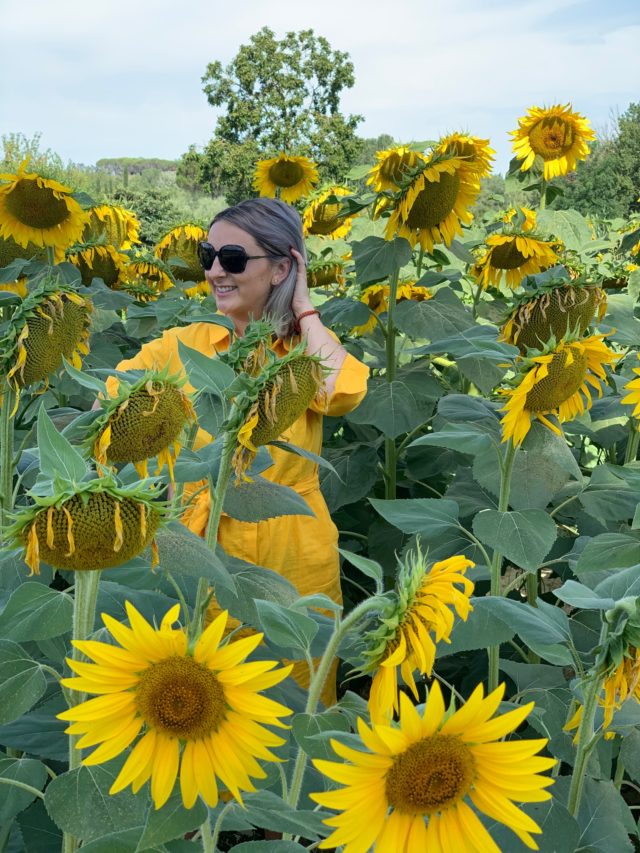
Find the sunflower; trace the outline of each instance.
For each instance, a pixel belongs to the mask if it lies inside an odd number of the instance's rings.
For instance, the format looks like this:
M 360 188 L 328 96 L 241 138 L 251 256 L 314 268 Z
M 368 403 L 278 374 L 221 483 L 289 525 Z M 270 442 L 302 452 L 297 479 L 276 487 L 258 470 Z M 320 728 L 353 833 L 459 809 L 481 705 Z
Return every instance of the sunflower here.
M 537 222 L 537 215 L 535 210 L 520 206 L 519 210 L 523 218 L 524 218 L 521 227 L 522 231 L 531 231 L 535 230 Z M 510 208 L 505 214 L 502 221 L 506 223 L 512 223 L 518 212 L 515 208 Z
M 89 218 L 82 235 L 82 243 L 105 243 L 119 249 L 128 249 L 135 243 L 140 242 L 139 237 L 140 222 L 132 211 L 116 205 L 103 204 L 92 207 L 87 211 Z
M 344 788 L 310 795 L 316 803 L 341 812 L 325 821 L 335 831 L 318 845 L 321 849 L 343 845 L 344 853 L 365 853 L 375 846 L 376 853 L 403 853 L 482 850 L 499 853 L 498 847 L 476 815 L 476 811 L 509 827 L 529 849 L 538 849 L 532 835 L 542 830 L 515 802 L 540 802 L 552 798 L 547 789 L 555 780 L 541 774 L 556 764 L 555 759 L 537 755 L 548 744 L 546 739 L 501 740 L 523 722 L 534 707 L 533 702 L 495 717 L 504 693 L 504 684 L 485 697 L 482 685 L 478 685 L 466 703 L 452 714 L 448 713 L 437 681 L 431 688 L 422 716 L 404 693 L 400 697 L 400 719 L 397 728 L 387 723 L 368 725 L 358 718 L 358 732 L 367 752 L 330 740 L 335 753 L 344 761 L 312 760 L 317 770 Z
M 462 223 L 469 224 L 474 217 L 468 209 L 475 201 L 479 193 L 479 182 L 474 172 L 465 166 L 464 160 L 458 157 L 442 158 L 431 155 L 427 161 L 424 170 L 417 175 L 403 192 L 392 213 L 387 224 L 385 234 L 386 239 L 392 239 L 396 236 L 406 238 L 413 247 L 419 242 L 422 249 L 431 252 L 435 244 L 442 242 L 449 247 L 456 234 L 462 234 Z
M 344 237 L 348 234 L 354 217 L 341 215 L 340 212 L 341 206 L 339 202 L 333 202 L 327 203 L 327 199 L 334 197 L 351 196 L 351 191 L 345 187 L 333 186 L 317 194 L 309 203 L 303 213 L 303 228 L 305 236 L 314 235 L 319 235 L 336 239 Z
M 191 223 L 183 223 L 166 233 L 160 240 L 154 250 L 154 254 L 169 267 L 174 278 L 182 282 L 194 282 L 193 286 L 185 290 L 185 295 L 192 298 L 199 294 L 206 295 L 211 291 L 204 276 L 202 267 L 198 258 L 198 243 L 207 239 L 207 232 L 197 224 Z
M 35 173 L 26 172 L 28 161 L 23 161 L 16 174 L 0 174 L 0 204 L 0 237 L 11 238 L 25 248 L 31 243 L 37 246 L 57 248 L 63 250 L 79 240 L 88 216 L 72 196 L 72 190 L 57 181 L 45 178 Z
M 77 571 L 93 571 L 119 566 L 141 553 L 148 545 L 152 544 L 153 564 L 157 564 L 157 553 L 153 536 L 165 512 L 165 505 L 157 501 L 155 494 L 138 486 L 125 488 L 117 486 L 113 478 L 104 478 L 73 485 L 48 498 L 34 497 L 36 503 L 17 514 L 15 522 L 8 530 L 8 536 L 16 547 L 23 546 L 25 563 L 31 568 L 31 574 L 38 574 L 41 560 L 56 568 Z
M 87 439 L 97 462 L 104 466 L 108 463 L 133 463 L 141 478 L 148 477 L 147 459 L 157 455 L 157 475 L 167 465 L 173 483 L 173 466 L 181 448 L 180 438 L 188 424 L 197 420 L 190 398 L 180 389 L 184 382 L 167 376 L 167 370 L 148 372 L 133 385 L 120 381 L 115 396 L 107 400 L 101 400 L 102 414 L 92 423 Z
M 443 154 L 462 158 L 467 166 L 480 178 L 486 177 L 491 171 L 491 165 L 494 159 L 495 150 L 489 146 L 489 140 L 465 134 L 453 133 L 440 139 L 436 150 Z
M 595 134 L 586 118 L 572 110 L 570 103 L 564 105 L 558 104 L 548 108 L 531 107 L 526 116 L 518 120 L 519 128 L 510 132 L 513 137 L 513 149 L 518 160 L 523 160 L 520 171 L 526 171 L 532 167 L 537 157 L 542 159 L 544 166 L 543 179 L 548 180 L 575 170 L 578 161 L 586 159 L 589 153 L 587 142 L 595 140 Z
M 124 277 L 121 287 L 141 301 L 148 301 L 157 299 L 159 295 L 174 286 L 171 270 L 165 263 L 158 258 L 142 250 L 133 250 L 128 252 L 130 261 L 126 268 Z
M 540 349 L 553 337 L 558 340 L 576 331 L 580 335 L 584 334 L 597 312 L 599 320 L 603 316 L 606 309 L 606 294 L 601 288 L 593 286 L 584 286 L 564 281 L 535 294 L 524 293 L 502 328 L 502 340 L 517 346 L 524 355 L 528 349 Z
M 24 247 L 16 242 L 11 237 L 4 238 L 0 237 L 0 269 L 7 267 L 17 260 L 31 260 L 46 261 L 46 250 L 31 243 Z M 19 276 L 14 282 L 0 283 L 0 290 L 16 293 L 23 299 L 28 294 L 27 278 L 24 276 Z
M 624 404 L 633 405 L 634 407 L 632 414 L 633 417 L 640 418 L 640 367 L 636 368 L 633 368 L 633 372 L 639 377 L 631 380 L 624 386 L 624 390 L 630 392 L 620 401 Z M 640 355 L 637 356 L 640 360 Z
M 386 284 L 374 284 L 365 289 L 362 293 L 360 299 L 373 313 L 367 322 L 351 330 L 351 334 L 358 335 L 364 335 L 375 329 L 377 323 L 375 315 L 379 315 L 388 310 L 390 291 L 390 286 Z M 418 285 L 412 280 L 399 283 L 396 294 L 396 301 L 400 302 L 409 300 L 421 302 L 430 299 L 432 295 L 428 288 Z
M 465 576 L 466 570 L 475 566 L 473 562 L 459 555 L 435 563 L 430 567 L 418 544 L 416 551 L 411 551 L 400 565 L 396 588 L 389 603 L 381 617 L 379 626 L 365 638 L 367 664 L 364 671 L 375 671 L 371 689 L 369 702 L 372 719 L 377 722 L 389 719 L 398 708 L 398 669 L 417 701 L 418 694 L 413 674 L 416 670 L 422 675 L 430 675 L 435 661 L 436 642 L 448 641 L 454 623 L 453 608 L 461 619 L 466 620 L 472 608 L 469 599 L 475 585 Z
M 106 286 L 115 289 L 119 289 L 125 274 L 128 258 L 113 245 L 85 245 L 76 245 L 66 253 L 67 261 L 77 267 L 80 271 L 83 285 L 89 286 L 95 278 L 101 278 Z
M 281 200 L 288 203 L 293 203 L 310 194 L 319 179 L 316 163 L 303 156 L 292 156 L 281 152 L 277 157 L 257 161 L 253 182 L 253 186 L 260 196 L 275 198 L 277 194 Z
M 427 162 L 427 158 L 421 153 L 406 146 L 399 146 L 394 148 L 376 152 L 376 165 L 372 168 L 367 177 L 366 184 L 371 185 L 375 192 L 381 192 L 386 190 L 395 191 L 399 190 L 403 183 L 419 164 Z
M 601 381 L 606 377 L 604 366 L 614 362 L 619 358 L 603 342 L 604 335 L 594 335 L 578 340 L 563 340 L 558 344 L 552 339 L 541 354 L 528 357 L 524 362 L 516 387 L 501 392 L 509 398 L 502 408 L 503 442 L 512 439 L 516 445 L 521 444 L 530 429 L 532 421 L 535 417 L 557 434 L 562 435 L 561 430 L 547 418 L 553 414 L 561 423 L 571 420 L 591 407 L 592 401 L 589 385 L 602 397 Z
M 175 627 L 181 605 L 174 605 L 163 617 L 159 630 L 150 625 L 130 602 L 125 602 L 130 628 L 103 613 L 104 625 L 119 645 L 94 641 L 74 641 L 74 645 L 93 662 L 66 661 L 77 677 L 62 679 L 63 686 L 97 696 L 58 715 L 60 719 L 71 722 L 66 733 L 80 736 L 76 748 L 97 747 L 83 762 L 90 766 L 106 762 L 125 751 L 141 734 L 109 791 L 113 795 L 131 785 L 135 794 L 150 779 L 151 796 L 158 810 L 168 801 L 178 777 L 184 807 L 191 809 L 199 796 L 211 807 L 218 805 L 218 780 L 242 803 L 241 791 L 255 791 L 250 777 L 262 779 L 267 776 L 256 759 L 279 761 L 269 748 L 282 745 L 285 741 L 264 726 L 286 727 L 278 718 L 292 714 L 288 708 L 266 697 L 260 692 L 284 680 L 291 667 L 275 669 L 276 661 L 245 662 L 246 657 L 261 643 L 262 633 L 220 646 L 227 618 L 225 611 L 205 629 L 192 649 L 186 631 Z
M 560 245 L 556 242 L 543 241 L 530 234 L 518 233 L 490 234 L 486 240 L 486 251 L 472 268 L 472 272 L 483 288 L 493 285 L 497 287 L 504 277 L 508 288 L 516 289 L 526 276 L 537 274 L 559 263 L 560 259 L 557 253 Z
M 346 281 L 345 268 L 345 263 L 342 259 L 334 258 L 328 259 L 324 258 L 320 258 L 309 263 L 307 267 L 307 283 L 309 288 L 320 287 L 327 288 L 334 284 L 338 286 L 338 289 L 342 289 Z

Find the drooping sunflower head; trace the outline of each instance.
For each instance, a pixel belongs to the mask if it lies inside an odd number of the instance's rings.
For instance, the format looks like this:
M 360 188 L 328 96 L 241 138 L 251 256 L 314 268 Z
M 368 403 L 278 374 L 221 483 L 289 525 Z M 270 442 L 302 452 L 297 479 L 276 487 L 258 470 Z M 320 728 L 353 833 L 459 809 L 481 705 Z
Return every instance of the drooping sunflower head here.
M 594 286 L 582 286 L 576 283 L 570 283 L 565 280 L 540 289 L 540 293 L 525 292 L 517 301 L 514 309 L 502 328 L 502 340 L 517 346 L 524 355 L 528 349 L 542 350 L 552 337 L 556 340 L 561 340 L 567 336 L 581 336 L 585 333 L 597 312 L 599 320 L 603 316 L 606 309 L 606 295 L 601 288 Z
M 89 218 L 82 235 L 82 243 L 100 243 L 110 245 L 118 249 L 127 249 L 139 241 L 140 222 L 134 213 L 120 206 L 107 204 L 93 206 L 87 211 Z
M 503 282 L 511 289 L 516 289 L 527 275 L 535 275 L 559 263 L 561 246 L 557 241 L 545 241 L 530 233 L 518 232 L 491 233 L 486 239 L 484 252 L 471 270 L 478 282 L 484 289 L 491 285 L 497 287 Z
M 248 407 L 237 434 L 238 445 L 232 462 L 237 476 L 241 479 L 259 447 L 277 439 L 301 417 L 315 398 L 323 393 L 324 377 L 321 360 L 316 357 L 304 354 L 303 343 L 282 358 L 262 365 L 254 385 L 253 400 Z
M 416 698 L 418 694 L 414 678 L 416 669 L 421 675 L 430 675 L 433 667 L 437 642 L 448 642 L 454 623 L 453 610 L 465 621 L 472 608 L 469 599 L 475 585 L 464 574 L 476 564 L 462 556 L 456 556 L 430 564 L 418 543 L 400 563 L 395 591 L 390 595 L 389 602 L 377 625 L 365 639 L 365 671 L 374 673 L 369 702 L 371 716 L 374 721 L 389 719 L 398 708 L 398 670 Z
M 320 287 L 327 288 L 336 285 L 339 289 L 343 288 L 346 281 L 345 267 L 346 265 L 342 259 L 333 257 L 328 259 L 323 256 L 310 262 L 307 267 L 307 283 L 310 288 Z
M 630 381 L 624 386 L 625 391 L 630 392 L 621 401 L 623 404 L 635 406 L 632 412 L 632 416 L 636 418 L 640 418 L 640 366 L 633 368 L 633 372 L 639 377 Z M 640 355 L 637 356 L 640 360 Z
M 522 206 L 517 210 L 514 208 L 509 209 L 502 218 L 502 221 L 508 224 L 513 224 L 517 230 L 527 232 L 536 230 L 537 218 L 536 211 Z
M 121 565 L 139 554 L 150 544 L 166 510 L 165 505 L 155 500 L 153 493 L 141 488 L 120 488 L 110 477 L 79 484 L 74 489 L 49 498 L 36 498 L 37 503 L 18 514 L 15 522 L 7 532 L 14 545 L 24 547 L 24 559 L 33 574 L 39 574 L 40 561 L 45 562 L 55 568 L 79 571 L 101 570 Z
M 97 244 L 91 245 L 81 244 L 73 247 L 67 253 L 66 259 L 79 269 L 82 279 L 82 284 L 86 286 L 90 285 L 94 278 L 101 278 L 107 287 L 119 289 L 125 276 L 125 269 L 129 259 L 113 245 L 101 245 Z
M 178 603 L 165 614 L 158 629 L 151 625 L 129 602 L 125 602 L 130 628 L 103 613 L 104 624 L 118 645 L 92 641 L 74 641 L 74 645 L 92 662 L 66 661 L 77 677 L 63 679 L 63 686 L 97 696 L 60 713 L 59 718 L 71 723 L 66 733 L 81 735 L 76 748 L 96 747 L 83 761 L 90 766 L 107 762 L 135 743 L 110 790 L 113 795 L 131 785 L 135 794 L 149 780 L 154 807 L 161 808 L 169 798 L 178 778 L 183 805 L 191 810 L 199 796 L 213 809 L 218 804 L 219 784 L 242 803 L 242 791 L 256 791 L 251 778 L 264 779 L 266 774 L 256 759 L 276 762 L 282 760 L 270 750 L 285 742 L 265 726 L 287 728 L 280 718 L 293 712 L 262 693 L 286 678 L 292 667 L 277 668 L 276 661 L 245 662 L 248 655 L 261 643 L 262 633 L 222 644 L 227 617 L 224 611 L 202 633 L 191 651 L 186 630 L 174 627 L 181 607 Z
M 424 167 L 403 191 L 388 221 L 385 232 L 386 239 L 391 239 L 395 236 L 404 237 L 414 247 L 418 242 L 423 250 L 431 252 L 437 242 L 450 245 L 456 234 L 462 234 L 462 224 L 469 224 L 474 217 L 469 210 L 479 194 L 479 181 L 476 174 L 466 166 L 461 157 L 446 157 L 434 151 L 427 160 Z
M 505 413 L 501 421 L 503 428 L 503 441 L 512 440 L 517 445 L 521 444 L 529 431 L 532 421 L 536 418 L 556 433 L 562 435 L 561 429 L 547 418 L 552 414 L 562 423 L 571 420 L 592 406 L 590 386 L 602 397 L 602 382 L 606 377 L 605 366 L 613 363 L 619 358 L 603 342 L 603 335 L 592 335 L 586 338 L 576 339 L 566 338 L 558 343 L 553 338 L 539 355 L 532 354 L 524 360 L 512 387 L 500 392 L 508 398 L 502 409 Z
M 17 394 L 25 387 L 44 380 L 61 366 L 64 357 L 80 368 L 80 355 L 87 355 L 90 330 L 91 302 L 59 282 L 57 278 L 48 278 L 26 297 L 12 317 L 9 330 L 0 344 L 0 359 L 6 372 L 7 377 Z
M 391 191 L 398 191 L 406 181 L 421 163 L 426 163 L 427 159 L 422 153 L 403 144 L 394 148 L 376 152 L 376 163 L 369 173 L 366 181 L 376 192 Z
M 400 719 L 397 727 L 386 720 L 369 725 L 359 718 L 358 730 L 365 752 L 332 739 L 330 744 L 341 761 L 313 760 L 315 766 L 323 775 L 345 787 L 310 795 L 314 801 L 339 813 L 325 821 L 334 831 L 318 845 L 323 849 L 344 845 L 345 852 L 364 853 L 371 849 L 421 851 L 499 850 L 477 815 L 477 811 L 508 826 L 529 849 L 538 849 L 531 834 L 540 834 L 541 828 L 513 802 L 539 802 L 552 796 L 545 791 L 555 780 L 541 774 L 556 764 L 555 759 L 537 755 L 547 744 L 546 739 L 503 741 L 504 736 L 515 731 L 533 709 L 533 702 L 496 716 L 505 689 L 503 684 L 485 698 L 482 684 L 477 687 L 466 702 L 453 713 L 447 711 L 438 682 L 433 682 L 422 714 L 405 694 L 400 695 Z
M 303 213 L 303 230 L 305 236 L 318 235 L 336 239 L 344 237 L 349 233 L 354 217 L 341 214 L 341 204 L 338 198 L 352 194 L 348 188 L 339 186 L 332 186 L 318 193 L 310 200 Z
M 468 134 L 452 133 L 440 139 L 438 143 L 437 150 L 443 154 L 461 158 L 469 169 L 476 173 L 477 177 L 481 178 L 491 174 L 491 165 L 494 159 L 495 150 L 490 147 L 488 139 L 482 139 Z
M 173 482 L 173 465 L 182 445 L 180 439 L 188 424 L 195 421 L 196 417 L 190 398 L 180 387 L 185 383 L 175 377 L 169 377 L 166 370 L 148 372 L 133 385 L 120 381 L 116 396 L 101 401 L 102 415 L 93 422 L 87 439 L 96 460 L 102 465 L 118 463 L 133 463 L 141 477 L 148 477 L 147 459 L 158 456 L 158 474 L 166 462 Z
M 368 333 L 375 329 L 377 323 L 375 315 L 379 315 L 387 311 L 389 306 L 390 288 L 389 284 L 375 284 L 369 286 L 361 293 L 360 300 L 373 312 L 367 322 L 352 329 L 351 334 L 360 336 Z M 398 283 L 396 294 L 396 301 L 400 302 L 410 300 L 423 302 L 433 297 L 428 288 L 416 284 L 415 280 L 406 280 Z
M 14 261 L 23 260 L 29 260 L 46 261 L 46 250 L 31 243 L 24 247 L 10 237 L 0 237 L 0 270 L 11 265 Z M 18 275 L 15 281 L 0 283 L 0 290 L 12 292 L 23 298 L 28 294 L 27 277 Z
M 521 170 L 526 171 L 533 166 L 538 157 L 542 163 L 544 180 L 549 180 L 575 170 L 578 161 L 586 159 L 589 153 L 589 148 L 587 143 L 595 139 L 595 134 L 586 118 L 572 110 L 571 103 L 554 105 L 548 108 L 531 107 L 525 116 L 518 120 L 519 128 L 511 133 L 513 140 L 513 149 L 518 160 L 522 160 Z
M 173 276 L 170 267 L 159 258 L 141 249 L 127 251 L 130 260 L 126 268 L 121 287 L 140 301 L 149 301 L 157 299 L 159 295 L 174 286 Z
M 274 198 L 278 196 L 284 202 L 293 203 L 310 194 L 319 178 L 316 164 L 306 157 L 289 155 L 281 152 L 277 157 L 257 161 L 253 182 L 253 186 L 260 196 Z
M 182 282 L 193 282 L 194 286 L 184 292 L 191 297 L 197 293 L 209 293 L 209 287 L 204 277 L 202 267 L 198 258 L 198 243 L 207 239 L 207 232 L 199 225 L 192 223 L 184 223 L 172 229 L 163 236 L 155 248 L 154 255 L 167 265 L 175 279 Z
M 24 161 L 15 174 L 0 174 L 0 237 L 11 238 L 25 248 L 31 243 L 40 247 L 51 247 L 62 250 L 81 239 L 81 235 L 88 216 L 72 195 L 72 189 L 54 180 L 26 171 L 28 161 Z

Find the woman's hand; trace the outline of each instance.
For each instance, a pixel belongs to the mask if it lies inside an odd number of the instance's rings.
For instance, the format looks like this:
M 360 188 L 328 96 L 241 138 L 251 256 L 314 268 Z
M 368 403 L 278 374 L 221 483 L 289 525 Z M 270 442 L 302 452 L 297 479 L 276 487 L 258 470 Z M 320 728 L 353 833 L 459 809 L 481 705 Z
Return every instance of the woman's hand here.
M 310 299 L 307 281 L 306 266 L 303 256 L 297 250 L 292 247 L 290 251 L 293 258 L 297 264 L 297 274 L 295 287 L 292 299 L 292 311 L 295 317 L 306 311 L 315 309 Z

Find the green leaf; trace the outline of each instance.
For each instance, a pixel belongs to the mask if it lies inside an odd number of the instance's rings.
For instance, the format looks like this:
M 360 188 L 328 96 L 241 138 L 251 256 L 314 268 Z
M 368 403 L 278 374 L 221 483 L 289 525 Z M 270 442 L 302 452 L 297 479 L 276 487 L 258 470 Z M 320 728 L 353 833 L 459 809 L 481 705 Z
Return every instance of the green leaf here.
M 185 345 L 182 341 L 178 341 L 179 354 L 190 382 L 195 388 L 213 393 L 222 398 L 226 389 L 234 380 L 236 375 L 232 368 L 216 357 L 210 358 L 195 350 Z
M 463 375 L 484 394 L 489 395 L 494 387 L 499 384 L 506 372 L 507 368 L 498 366 L 491 360 L 483 357 L 471 356 L 466 356 L 457 359 L 457 365 Z
M 632 519 L 636 510 L 640 496 L 638 488 L 631 485 L 610 466 L 599 466 L 594 470 L 587 488 L 581 493 L 579 500 L 588 514 L 600 521 L 626 521 Z
M 447 423 L 439 430 L 417 438 L 408 447 L 424 446 L 422 445 L 444 447 L 474 456 L 487 453 L 491 448 L 496 446 L 491 434 L 479 423 Z M 493 457 L 494 465 L 498 461 Z
M 274 446 L 284 451 L 301 457 L 313 462 L 320 468 L 325 468 L 330 471 L 339 478 L 339 476 L 333 465 L 326 459 L 304 448 L 299 447 L 295 445 L 285 441 L 276 440 L 276 441 L 269 442 L 269 446 Z
M 576 820 L 572 817 L 566 808 L 556 799 L 551 799 L 540 803 L 528 803 L 519 807 L 536 822 L 542 831 L 542 834 L 533 836 L 538 847 L 538 853 L 566 853 L 580 849 L 586 852 L 584 848 L 578 846 L 580 833 Z M 530 849 L 506 825 L 499 823 L 494 823 L 487 828 L 500 850 L 510 853 L 527 853 Z
M 597 595 L 608 597 L 614 601 L 624 598 L 631 597 L 640 596 L 640 564 L 617 572 L 597 584 L 594 591 Z
M 0 635 L 7 639 L 17 641 L 41 640 L 59 636 L 72 629 L 73 599 L 68 594 L 54 590 L 40 583 L 27 581 L 17 588 L 12 594 L 6 606 L 0 615 Z
M 292 584 L 275 571 L 251 564 L 224 554 L 224 561 L 231 572 L 236 588 L 235 593 L 226 588 L 222 588 L 216 591 L 216 596 L 221 607 L 229 610 L 231 614 L 244 623 L 255 627 L 259 624 L 255 601 L 259 599 L 271 601 L 286 607 L 298 600 L 299 594 Z
M 640 731 L 635 730 L 628 733 L 622 740 L 619 757 L 622 761 L 629 776 L 636 782 L 640 782 Z
M 443 499 L 420 498 L 415 499 L 384 500 L 371 498 L 370 502 L 376 511 L 391 524 L 406 533 L 415 533 L 419 534 L 427 539 L 432 538 L 453 528 L 458 529 L 458 506 L 454 501 Z
M 34 705 L 39 700 L 46 690 L 47 682 L 39 663 L 31 658 L 22 647 L 11 641 L 2 639 L 0 643 L 0 724 L 7 723 L 20 717 Z
M 584 609 L 603 610 L 607 610 L 613 607 L 615 603 L 614 598 L 600 596 L 596 591 L 589 588 L 578 582 L 571 580 L 567 580 L 562 586 L 554 590 L 554 595 L 562 601 L 574 607 Z
M 368 494 L 377 480 L 378 454 L 376 448 L 366 445 L 351 445 L 337 449 L 329 448 L 323 451 L 332 463 L 335 474 L 324 469 L 320 469 L 320 482 L 322 493 L 331 512 L 335 512 L 340 507 L 360 501 Z
M 105 834 L 91 841 L 83 843 L 81 849 L 90 853 L 131 853 L 134 851 L 142 853 L 166 853 L 167 848 L 163 847 L 157 847 L 141 849 L 138 845 L 142 830 L 142 826 L 135 826 L 137 827 L 117 831 Z
M 539 211 L 537 218 L 537 227 L 539 231 L 549 233 L 561 240 L 567 249 L 578 250 L 591 241 L 592 236 L 588 221 L 577 210 L 565 210 L 557 211 L 548 209 Z
M 57 719 L 57 714 L 68 708 L 62 696 L 61 692 L 57 692 L 52 698 L 39 704 L 36 708 L 5 725 L 0 726 L 0 742 L 6 746 L 44 759 L 65 762 L 68 758 L 68 737 L 64 732 L 67 726 L 64 721 Z
M 176 520 L 159 529 L 155 536 L 159 554 L 160 568 L 174 574 L 209 579 L 217 592 L 221 586 L 233 591 L 235 590 L 234 580 L 221 560 L 212 550 L 207 547 L 202 539 Z
M 226 491 L 223 506 L 225 513 L 237 520 L 245 522 L 256 522 L 272 518 L 288 515 L 298 515 L 315 516 L 302 496 L 293 489 L 275 483 L 260 476 L 255 476 L 251 482 L 231 483 Z
M 288 609 L 276 603 L 263 600 L 256 600 L 255 604 L 260 626 L 269 640 L 277 645 L 285 648 L 303 652 L 307 652 L 319 628 L 318 623 L 306 615 Z
M 513 637 L 515 630 L 492 610 L 490 604 L 490 598 L 471 598 L 473 608 L 466 621 L 456 619 L 450 638 L 451 642 L 438 644 L 436 653 L 438 658 L 476 649 L 484 649 L 491 645 L 498 645 L 508 641 Z M 469 573 L 472 580 L 473 574 Z
M 426 421 L 433 411 L 433 399 L 420 396 L 402 380 L 398 379 L 389 382 L 375 378 L 371 382 L 367 395 L 357 408 L 347 416 L 348 420 L 357 424 L 370 424 L 375 426 L 389 438 L 394 438 L 411 431 Z
M 242 810 L 242 816 L 254 826 L 275 831 L 287 832 L 314 840 L 328 834 L 328 828 L 322 823 L 322 819 L 327 813 L 293 810 L 284 800 L 271 791 L 262 790 L 244 796 L 245 810 Z M 238 804 L 234 804 L 231 811 L 242 808 Z
M 519 635 L 529 648 L 551 663 L 562 665 L 572 665 L 571 654 L 565 644 L 570 636 L 567 617 L 564 611 L 540 600 L 536 608 L 520 601 L 495 596 L 484 599 L 486 608 L 509 626 Z
M 350 728 L 348 718 L 339 711 L 332 709 L 319 714 L 312 715 L 304 713 L 296 714 L 291 721 L 292 731 L 298 745 L 312 758 L 336 759 L 336 755 L 331 746 L 327 737 L 318 737 L 327 732 L 349 732 Z
M 412 255 L 411 245 L 405 239 L 396 237 L 392 240 L 387 240 L 374 236 L 370 236 L 361 241 L 351 243 L 356 272 L 356 279 L 360 286 L 374 282 L 390 276 L 397 270 L 409 262 Z
M 640 537 L 616 533 L 605 533 L 596 536 L 589 540 L 577 561 L 576 570 L 577 575 L 590 572 L 626 568 L 638 564 L 640 552 Z
M 587 777 L 584 784 L 583 795 L 577 819 L 581 832 L 578 849 L 608 853 L 634 850 L 634 846 L 628 836 L 630 829 L 635 832 L 635 822 L 631 819 L 628 807 L 611 780 L 602 781 Z
M 383 587 L 383 580 L 384 572 L 383 568 L 378 562 L 344 549 L 338 548 L 339 553 L 366 576 L 373 579 L 376 583 L 376 587 L 378 592 L 382 591 Z
M 148 798 L 134 794 L 128 789 L 112 796 L 108 792 L 125 760 L 121 758 L 105 765 L 80 767 L 58 776 L 50 782 L 45 793 L 45 805 L 50 816 L 60 828 L 78 838 L 89 841 L 110 833 L 141 826 L 144 822 Z
M 422 302 L 406 301 L 398 304 L 394 316 L 395 323 L 400 330 L 414 339 L 426 339 L 432 342 L 445 341 L 474 326 L 475 322 L 472 314 L 452 291 L 446 287 L 437 291 L 432 299 Z
M 9 779 L 21 782 L 42 791 L 48 776 L 45 765 L 39 761 L 27 758 L 0 758 L 0 779 Z M 0 823 L 5 823 L 11 820 L 31 803 L 35 796 L 23 789 L 0 781 Z
M 26 852 L 31 853 L 60 853 L 62 846 L 62 834 L 50 818 L 41 799 L 37 799 L 24 811 L 17 818 Z M 109 853 L 115 853 L 115 851 L 109 851 Z
M 298 853 L 309 849 L 293 841 L 277 840 L 279 841 L 253 841 L 243 842 L 233 847 L 233 853 Z
M 326 301 L 320 308 L 323 323 L 329 328 L 339 325 L 349 329 L 366 323 L 371 315 L 370 309 L 362 301 L 344 297 L 335 297 Z
M 482 542 L 502 554 L 518 566 L 529 571 L 535 571 L 540 567 L 555 541 L 557 537 L 556 525 L 547 513 L 536 509 L 510 512 L 501 512 L 497 510 L 487 509 L 477 514 L 473 521 L 473 532 Z
M 63 357 L 63 364 L 66 371 L 69 375 L 73 379 L 80 385 L 106 397 L 108 396 L 106 383 L 97 377 L 91 375 L 76 368 Z
M 52 480 L 62 479 L 71 483 L 77 483 L 81 481 L 87 472 L 88 468 L 80 453 L 57 431 L 47 413 L 45 406 L 41 406 L 38 415 L 38 442 L 41 473 Z
M 614 340 L 624 346 L 636 347 L 640 338 L 640 321 L 635 315 L 635 299 L 627 293 L 613 294 L 608 293 L 607 298 L 607 311 L 604 319 L 597 323 L 602 332 L 608 332 Z
M 207 819 L 208 811 L 204 803 L 199 798 L 191 809 L 185 809 L 180 791 L 175 791 L 164 806 L 158 810 L 151 806 L 148 811 L 143 834 L 138 843 L 137 849 L 141 851 L 174 839 L 183 837 L 188 832 L 199 827 Z

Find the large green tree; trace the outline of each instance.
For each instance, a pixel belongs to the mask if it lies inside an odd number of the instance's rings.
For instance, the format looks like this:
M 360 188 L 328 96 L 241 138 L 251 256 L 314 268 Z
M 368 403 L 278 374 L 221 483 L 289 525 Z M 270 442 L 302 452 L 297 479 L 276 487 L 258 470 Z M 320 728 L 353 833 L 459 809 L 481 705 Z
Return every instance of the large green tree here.
M 311 30 L 287 33 L 281 40 L 267 26 L 251 37 L 248 44 L 242 45 L 226 68 L 218 61 L 210 63 L 202 80 L 204 91 L 210 104 L 221 111 L 216 123 L 214 135 L 202 154 L 201 169 L 202 178 L 215 194 L 222 190 L 230 203 L 253 194 L 251 183 L 256 158 L 276 155 L 280 151 L 309 156 L 317 162 L 323 180 L 339 180 L 358 159 L 362 143 L 355 130 L 362 117 L 358 115 L 343 116 L 340 110 L 340 92 L 354 85 L 354 69 L 347 53 L 332 49 L 328 41 Z

